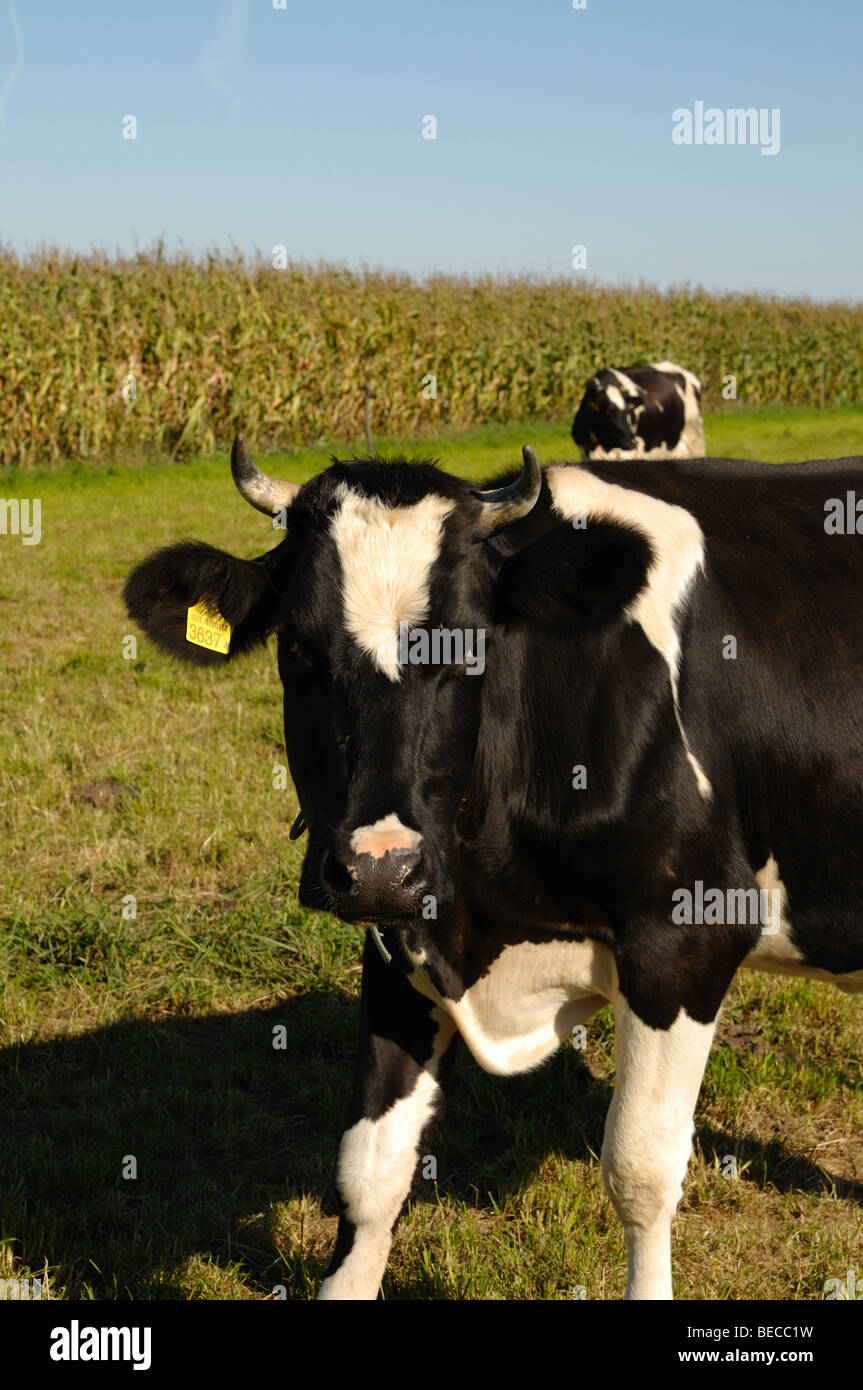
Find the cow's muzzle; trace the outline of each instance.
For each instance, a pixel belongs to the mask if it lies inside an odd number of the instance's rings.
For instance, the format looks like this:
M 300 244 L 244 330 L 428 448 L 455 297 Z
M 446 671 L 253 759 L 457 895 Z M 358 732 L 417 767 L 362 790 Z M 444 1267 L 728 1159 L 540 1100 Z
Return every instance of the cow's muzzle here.
M 425 843 L 421 841 L 415 848 L 393 848 L 377 854 L 361 853 L 346 848 L 341 854 L 331 848 L 325 852 L 320 867 L 320 883 L 328 909 L 346 921 L 410 919 L 422 910 L 429 895 L 434 896 L 434 868 Z M 308 895 L 310 905 L 321 905 L 310 901 L 317 893 L 304 894 L 301 889 L 301 901 Z
M 343 861 L 343 867 L 352 883 L 348 898 L 349 909 L 359 916 L 385 917 L 413 915 L 429 887 L 422 845 L 413 849 L 391 849 L 376 857 L 368 853 L 348 854 Z

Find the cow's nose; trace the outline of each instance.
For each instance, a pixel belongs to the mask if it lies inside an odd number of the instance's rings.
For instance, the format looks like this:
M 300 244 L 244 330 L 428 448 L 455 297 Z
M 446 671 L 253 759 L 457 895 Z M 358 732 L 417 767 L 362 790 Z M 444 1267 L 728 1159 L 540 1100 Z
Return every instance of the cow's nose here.
M 429 869 L 424 841 L 420 832 L 404 825 L 398 816 L 393 814 L 374 823 L 357 828 L 342 842 L 335 858 L 351 883 L 347 897 L 352 913 L 378 916 L 410 914 L 415 911 L 423 893 L 428 891 Z
M 422 862 L 422 848 L 399 848 L 386 849 L 381 855 L 363 851 L 348 854 L 343 861 L 343 866 L 359 890 L 367 890 L 372 884 L 395 890 L 401 889 L 412 873 Z
M 352 882 L 343 904 L 350 917 L 401 917 L 413 915 L 418 909 L 423 895 L 429 891 L 428 868 L 421 843 L 418 847 L 388 849 L 380 854 L 350 852 L 340 857 L 341 866 Z
M 337 833 L 331 853 L 331 873 L 324 872 L 325 880 L 338 896 L 340 914 L 350 919 L 411 916 L 418 910 L 424 894 L 428 894 L 434 873 L 433 860 L 428 847 L 420 831 L 405 825 L 395 812 L 370 823 Z

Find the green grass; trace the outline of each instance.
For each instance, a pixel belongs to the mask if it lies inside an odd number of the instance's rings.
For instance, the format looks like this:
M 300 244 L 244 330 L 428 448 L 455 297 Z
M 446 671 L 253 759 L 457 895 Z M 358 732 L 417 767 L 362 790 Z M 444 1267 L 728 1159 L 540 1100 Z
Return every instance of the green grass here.
M 139 637 L 137 660 L 122 659 L 123 638 L 133 631 L 119 599 L 128 570 L 151 548 L 191 534 L 248 556 L 272 543 L 267 521 L 239 501 L 224 458 L 178 465 L 0 474 L 0 494 L 42 497 L 43 541 L 33 548 L 0 536 L 0 655 L 4 732 L 0 781 L 0 1192 L 0 1277 L 44 1276 L 56 1298 L 267 1298 L 282 1284 L 291 1299 L 314 1294 L 335 1235 L 334 1161 L 348 1103 L 356 1028 L 361 932 L 299 907 L 295 889 L 304 845 L 287 839 L 297 799 L 273 786 L 273 767 L 283 762 L 280 688 L 272 649 L 218 672 L 179 669 Z M 863 1185 L 863 1004 L 825 986 L 744 974 L 733 988 L 696 1112 L 696 1150 L 675 1231 L 675 1285 L 682 1298 L 821 1298 L 825 1280 L 861 1270 Z M 439 1180 L 426 1184 L 398 1232 L 384 1287 L 386 1298 L 568 1299 L 582 1286 L 588 1298 L 619 1298 L 626 1278 L 622 1230 L 603 1192 L 597 1157 L 614 1072 L 610 1010 L 590 1025 L 586 1053 L 564 1050 L 536 1075 L 503 1080 L 483 1074 L 463 1051 L 435 1152 Z M 780 460 L 861 450 L 863 411 L 767 410 L 709 416 L 710 451 Z M 542 460 L 572 456 L 565 427 L 531 425 L 442 436 L 434 450 L 449 470 L 478 478 L 517 461 L 520 442 L 533 442 Z M 327 462 L 323 447 L 270 457 L 265 465 L 299 481 Z M 99 808 L 74 797 L 72 788 L 113 777 L 136 792 Z M 738 1180 L 721 1175 L 728 1154 L 738 1162 Z M 128 1155 L 137 1159 L 137 1179 L 121 1177 Z M 288 1030 L 285 1050 L 272 1047 L 278 1025 Z M 130 893 L 138 904 L 135 918 L 122 913 Z M 416 453 L 431 442 L 400 442 Z

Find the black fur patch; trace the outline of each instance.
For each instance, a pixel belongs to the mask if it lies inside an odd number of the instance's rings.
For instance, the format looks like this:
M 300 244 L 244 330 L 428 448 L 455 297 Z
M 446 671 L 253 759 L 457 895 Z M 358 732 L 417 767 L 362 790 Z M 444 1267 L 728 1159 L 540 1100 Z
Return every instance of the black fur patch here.
M 600 628 L 629 604 L 643 587 L 652 558 L 651 547 L 640 533 L 615 523 L 592 520 L 583 531 L 563 524 L 504 562 L 496 589 L 494 606 L 495 620 L 504 622 L 517 616 L 540 628 L 561 628 L 584 632 Z

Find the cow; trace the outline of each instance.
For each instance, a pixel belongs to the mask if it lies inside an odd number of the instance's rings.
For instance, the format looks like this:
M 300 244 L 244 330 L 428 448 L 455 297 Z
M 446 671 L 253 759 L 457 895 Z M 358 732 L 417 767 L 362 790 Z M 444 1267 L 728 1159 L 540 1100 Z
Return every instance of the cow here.
M 298 892 L 301 903 L 366 926 L 356 1076 L 337 1168 L 342 1215 L 322 1300 L 376 1298 L 396 1223 L 416 1184 L 440 1114 L 458 1037 L 485 1070 L 503 1077 L 534 1070 L 607 1003 L 614 1009 L 616 1077 L 600 1156 L 605 1187 L 626 1231 L 629 1299 L 672 1297 L 671 1227 L 691 1152 L 694 1109 L 721 1005 L 740 966 L 831 981 L 849 993 L 863 990 L 863 656 L 858 615 L 863 595 L 863 540 L 834 517 L 863 482 L 863 458 L 776 466 L 736 460 L 645 461 L 636 475 L 622 462 L 541 467 L 528 447 L 515 474 L 481 489 L 422 460 L 339 459 L 302 486 L 272 480 L 253 464 L 239 435 L 232 450 L 232 474 L 245 500 L 286 523 L 282 541 L 253 560 L 190 541 L 161 550 L 132 571 L 124 589 L 129 614 L 160 647 L 189 663 L 223 664 L 277 634 L 287 753 L 302 812 L 291 833 L 309 832 Z M 225 650 L 204 644 L 188 610 L 224 620 Z M 441 630 L 466 634 L 443 661 L 418 639 Z
M 665 361 L 649 365 L 603 369 L 589 380 L 573 422 L 572 438 L 581 451 L 582 460 L 612 460 L 660 457 L 701 458 L 706 451 L 701 409 L 702 383 L 693 373 L 673 363 Z

